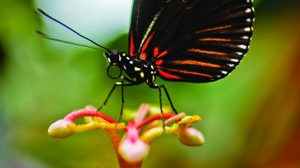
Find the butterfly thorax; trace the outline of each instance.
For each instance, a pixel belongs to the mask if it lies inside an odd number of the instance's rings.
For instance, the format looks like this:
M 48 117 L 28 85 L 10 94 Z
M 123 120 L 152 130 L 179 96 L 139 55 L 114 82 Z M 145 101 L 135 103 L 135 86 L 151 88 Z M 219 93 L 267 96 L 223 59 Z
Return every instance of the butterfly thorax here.
M 134 81 L 136 83 L 141 83 L 145 82 L 149 85 L 153 85 L 154 79 L 155 81 L 156 70 L 155 65 L 146 61 L 142 59 L 137 58 L 125 53 L 126 52 L 121 52 L 113 50 L 112 52 L 108 53 L 105 54 L 110 65 L 119 67 L 120 69 L 126 73 L 128 77 Z

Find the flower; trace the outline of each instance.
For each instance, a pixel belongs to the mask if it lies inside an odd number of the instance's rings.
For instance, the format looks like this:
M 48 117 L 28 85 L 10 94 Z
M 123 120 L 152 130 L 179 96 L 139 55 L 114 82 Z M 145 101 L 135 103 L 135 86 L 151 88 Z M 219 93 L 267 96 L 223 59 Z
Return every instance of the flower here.
M 171 113 L 167 113 L 170 109 L 164 109 L 165 113 L 160 113 L 160 108 L 151 107 L 147 104 L 142 104 L 139 109 L 134 118 L 130 119 L 127 125 L 123 122 L 119 122 L 100 112 L 97 112 L 96 108 L 92 106 L 88 106 L 84 109 L 74 111 L 68 114 L 66 117 L 55 122 L 49 127 L 48 132 L 49 135 L 56 138 L 67 138 L 75 133 L 98 129 L 102 129 L 107 132 L 113 143 L 118 156 L 120 165 L 128 164 L 130 165 L 135 164 L 140 166 L 142 162 L 147 156 L 150 149 L 150 143 L 157 137 L 164 134 L 170 134 L 176 136 L 182 144 L 189 146 L 198 146 L 203 144 L 205 140 L 203 134 L 195 128 L 190 125 L 192 124 L 201 121 L 201 117 L 197 115 L 192 116 L 188 116 L 184 113 L 175 114 Z M 83 117 L 84 124 L 76 124 L 76 120 Z M 120 129 L 124 134 L 119 134 Z
M 60 138 L 66 138 L 72 135 L 73 134 L 73 130 L 72 129 L 75 125 L 74 123 L 67 120 L 61 119 L 57 121 L 50 125 L 50 127 L 48 129 L 48 134 L 53 137 Z
M 127 161 L 131 163 L 135 163 L 143 160 L 148 155 L 149 149 L 149 145 L 147 144 L 139 138 L 139 134 L 134 122 L 129 122 L 128 126 L 127 127 L 127 133 L 124 137 L 124 139 L 120 142 L 118 150 L 119 154 Z
M 201 145 L 205 142 L 204 137 L 202 133 L 196 129 L 192 127 L 188 127 L 186 128 L 181 130 L 177 136 L 178 138 L 181 142 L 182 143 L 189 146 L 197 146 Z

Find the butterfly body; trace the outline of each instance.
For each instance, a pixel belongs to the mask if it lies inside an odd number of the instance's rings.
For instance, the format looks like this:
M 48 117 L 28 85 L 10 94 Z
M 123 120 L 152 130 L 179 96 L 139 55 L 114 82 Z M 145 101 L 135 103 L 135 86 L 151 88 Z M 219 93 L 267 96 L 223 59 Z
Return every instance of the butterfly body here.
M 154 82 L 156 78 L 156 69 L 155 64 L 151 63 L 139 58 L 140 57 L 134 57 L 124 52 L 121 52 L 114 50 L 109 53 L 105 53 L 106 56 L 109 64 L 113 66 L 119 67 L 121 71 L 126 73 L 129 78 L 125 78 L 127 82 L 136 85 L 143 83 L 147 83 L 150 87 L 154 86 Z

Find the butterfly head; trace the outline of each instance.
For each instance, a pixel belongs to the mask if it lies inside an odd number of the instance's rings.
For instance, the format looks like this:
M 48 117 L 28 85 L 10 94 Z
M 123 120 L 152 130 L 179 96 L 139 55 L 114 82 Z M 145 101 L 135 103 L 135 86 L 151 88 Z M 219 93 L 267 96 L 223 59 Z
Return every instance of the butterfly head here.
M 121 53 L 119 51 L 113 50 L 112 51 L 106 52 L 105 51 L 105 55 L 109 64 L 106 71 L 107 71 L 107 74 L 110 78 L 115 79 L 119 79 L 122 73 L 122 69 L 120 68 L 121 58 Z
M 106 52 L 105 55 L 107 59 L 109 64 L 114 66 L 118 66 L 121 60 L 121 56 L 120 52 L 116 50 L 112 50 L 111 52 Z

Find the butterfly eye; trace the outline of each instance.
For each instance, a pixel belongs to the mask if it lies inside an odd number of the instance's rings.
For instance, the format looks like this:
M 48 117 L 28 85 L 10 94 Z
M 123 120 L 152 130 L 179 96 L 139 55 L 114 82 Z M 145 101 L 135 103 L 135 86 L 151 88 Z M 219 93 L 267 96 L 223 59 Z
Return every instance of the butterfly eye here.
M 107 68 L 106 70 L 107 74 L 109 77 L 109 78 L 114 79 L 119 79 L 121 77 L 122 73 L 122 72 L 121 68 L 115 65 L 111 65 L 111 63 Z

